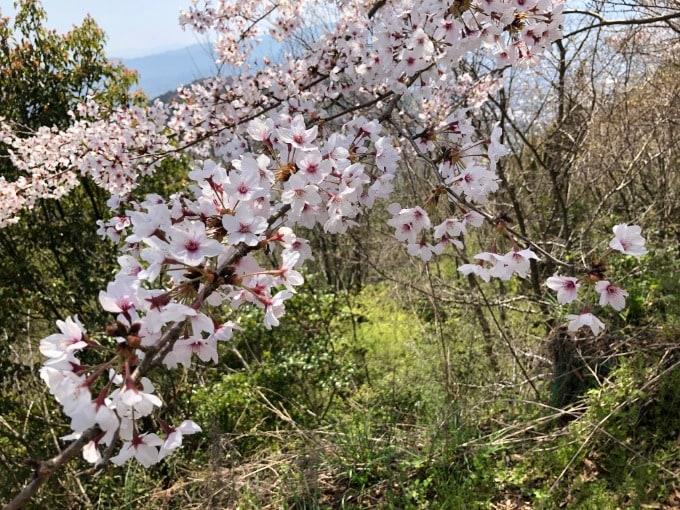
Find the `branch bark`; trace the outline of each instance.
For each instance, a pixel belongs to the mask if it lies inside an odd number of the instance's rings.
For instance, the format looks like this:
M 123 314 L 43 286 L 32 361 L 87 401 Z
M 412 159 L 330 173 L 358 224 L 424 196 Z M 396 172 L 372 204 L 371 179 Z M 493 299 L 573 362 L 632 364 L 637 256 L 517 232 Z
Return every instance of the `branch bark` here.
M 568 38 L 580 33 L 607 26 L 629 26 L 646 25 L 661 22 L 667 22 L 676 19 L 680 19 L 680 12 L 670 13 L 665 15 L 639 19 L 620 19 L 608 20 L 606 19 L 598 13 L 590 11 L 574 10 L 567 10 L 564 14 L 579 14 L 588 15 L 596 18 L 600 22 L 584 27 L 582 27 L 564 35 L 563 38 Z

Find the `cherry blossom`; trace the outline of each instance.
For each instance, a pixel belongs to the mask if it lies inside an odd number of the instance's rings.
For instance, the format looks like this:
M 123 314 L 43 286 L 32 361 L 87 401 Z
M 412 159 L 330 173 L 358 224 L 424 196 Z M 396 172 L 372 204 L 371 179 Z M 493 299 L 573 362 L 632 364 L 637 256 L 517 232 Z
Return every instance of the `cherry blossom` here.
M 138 302 L 137 297 L 136 284 L 135 280 L 119 279 L 107 284 L 107 291 L 100 291 L 99 298 L 100 303 L 103 309 L 110 312 L 119 313 L 129 320 L 131 319 L 131 312 L 134 312 Z
M 266 230 L 267 224 L 265 217 L 256 215 L 251 207 L 243 205 L 236 212 L 233 216 L 229 215 L 222 216 L 222 224 L 227 232 L 229 233 L 228 242 L 234 245 L 241 243 L 251 246 L 256 245 L 260 239 L 260 235 Z
M 300 253 L 295 251 L 288 251 L 283 253 L 283 261 L 281 267 L 274 273 L 280 277 L 281 281 L 289 292 L 295 292 L 294 287 L 304 284 L 304 278 L 299 272 L 293 269 L 297 264 L 300 257 Z
M 588 327 L 594 335 L 598 335 L 605 327 L 604 323 L 591 313 L 589 312 L 584 312 L 577 315 L 569 314 L 565 317 L 569 320 L 567 328 L 570 331 L 576 331 L 583 327 Z
M 91 441 L 84 446 L 82 451 L 83 459 L 92 464 L 96 464 L 102 459 L 101 454 L 98 448 L 97 442 Z
M 304 281 L 302 264 L 314 256 L 304 230 L 321 224 L 327 234 L 340 234 L 357 225 L 361 213 L 390 198 L 401 165 L 413 160 L 430 172 L 443 213 L 418 203 L 388 205 L 388 224 L 405 251 L 427 262 L 449 250 L 465 251 L 464 238 L 472 227 L 483 229 L 492 215 L 482 208 L 498 188 L 497 161 L 506 154 L 500 125 L 481 133 L 473 119 L 486 98 L 503 83 L 495 77 L 455 79 L 459 61 L 475 54 L 501 69 L 505 64 L 531 65 L 560 34 L 561 6 L 558 2 L 483 2 L 471 5 L 427 0 L 414 7 L 413 2 L 339 2 L 337 16 L 299 57 L 255 66 L 251 56 L 258 36 L 267 32 L 279 40 L 296 40 L 306 2 L 195 1 L 179 15 L 182 26 L 200 32 L 215 31 L 217 60 L 238 69 L 238 79 L 215 76 L 181 89 L 173 103 L 108 108 L 89 98 L 72 113 L 72 124 L 64 130 L 46 127 L 27 134 L 0 118 L 0 133 L 20 177 L 10 182 L 0 176 L 0 229 L 42 199 L 58 199 L 77 187 L 84 176 L 112 194 L 109 217 L 100 221 L 98 233 L 118 244 L 120 269 L 98 296 L 103 309 L 115 315 L 104 334 L 115 341 L 115 355 L 96 366 L 82 366 L 79 357 L 83 351 L 96 346 L 76 317 L 56 324 L 61 332 L 41 340 L 41 352 L 48 358 L 40 374 L 79 434 L 96 425 L 102 433 L 82 451 L 89 462 L 104 460 L 100 448 L 120 436 L 124 446 L 110 460 L 119 465 L 134 457 L 144 466 L 153 465 L 182 444 L 182 435 L 200 432 L 200 427 L 188 419 L 177 427 L 164 426 L 165 440 L 143 427 L 144 417 L 160 415 L 163 402 L 151 383 L 153 367 L 218 361 L 217 341 L 230 341 L 239 331 L 238 316 L 245 307 L 258 307 L 265 328 L 277 327 L 294 292 Z M 460 265 L 459 272 L 489 278 L 526 277 L 536 252 L 507 233 L 486 252 L 473 256 L 477 263 Z M 163 160 L 182 155 L 192 160 L 186 188 L 171 197 L 137 196 L 139 179 L 154 172 Z M 644 253 L 638 227 L 615 226 L 616 250 L 634 254 Z M 579 283 L 557 285 L 559 303 L 573 301 Z M 233 320 L 217 319 L 216 307 L 233 314 Z M 463 108 L 453 107 L 450 98 L 464 95 Z M 619 306 L 619 298 L 607 293 L 609 305 Z M 496 253 L 497 246 L 513 250 L 503 255 Z M 596 318 L 584 324 L 597 329 Z
M 298 168 L 298 172 L 296 175 L 306 180 L 306 182 L 313 184 L 319 184 L 332 172 L 332 164 L 330 160 L 324 159 L 318 149 L 313 150 L 308 152 L 302 153 L 296 163 Z
M 479 213 L 472 210 L 465 213 L 464 217 L 464 223 L 471 225 L 474 227 L 481 227 L 484 222 L 484 216 Z
M 184 420 L 178 427 L 172 427 L 164 426 L 167 435 L 161 446 L 159 453 L 159 461 L 168 454 L 182 445 L 182 440 L 184 435 L 189 435 L 201 432 L 202 431 L 201 427 L 191 420 Z
M 278 326 L 280 317 L 285 313 L 284 301 L 292 297 L 293 293 L 288 290 L 279 292 L 270 299 L 262 298 L 261 301 L 265 306 L 265 313 L 264 324 L 267 329 L 271 329 L 272 326 Z
M 88 342 L 84 340 L 86 332 L 84 327 L 76 315 L 72 318 L 67 318 L 66 321 L 57 321 L 57 326 L 61 332 L 60 334 L 53 334 L 41 340 L 40 345 L 40 353 L 52 360 L 63 360 L 78 351 L 88 346 Z
M 503 130 L 497 125 L 495 125 L 491 134 L 488 146 L 488 157 L 491 170 L 495 172 L 497 160 L 509 153 L 509 149 L 500 142 L 500 138 Z
M 199 266 L 205 257 L 215 257 L 221 254 L 224 249 L 220 243 L 208 237 L 205 226 L 202 222 L 194 221 L 187 221 L 180 225 L 168 229 L 168 235 L 170 239 L 169 255 L 179 261 L 191 266 Z
M 432 259 L 433 255 L 438 255 L 442 253 L 444 245 L 440 244 L 433 245 L 428 242 L 424 239 L 421 239 L 420 242 L 414 243 L 409 243 L 407 246 L 407 252 L 412 256 L 416 256 L 420 257 L 423 261 L 427 262 Z
M 140 435 L 135 434 L 132 439 L 125 442 L 119 453 L 115 456 L 111 457 L 110 461 L 117 465 L 122 465 L 128 460 L 133 457 L 137 459 L 142 466 L 149 467 L 160 460 L 158 447 L 164 444 L 163 440 L 158 437 L 155 433 L 148 433 Z
M 301 115 L 296 115 L 290 124 L 290 128 L 282 127 L 278 128 L 278 134 L 279 138 L 282 142 L 290 144 L 293 147 L 305 151 L 316 149 L 313 143 L 317 134 L 317 125 L 309 129 L 306 129 L 304 119 Z
M 434 232 L 434 237 L 439 239 L 447 235 L 453 237 L 457 237 L 462 235 L 466 233 L 465 223 L 453 218 L 448 218 L 443 222 L 435 227 Z
M 265 170 L 270 160 L 265 156 L 261 156 L 257 160 L 251 156 L 242 156 L 242 159 L 231 162 L 237 170 L 230 173 L 223 187 L 224 191 L 231 197 L 237 200 L 247 202 L 266 195 L 266 189 L 260 184 L 260 170 Z
M 464 275 L 475 274 L 484 280 L 484 281 L 489 282 L 491 277 L 490 270 L 483 266 L 480 260 L 480 263 L 470 264 L 463 264 L 456 269 Z
M 557 292 L 557 301 L 561 304 L 567 304 L 575 300 L 577 296 L 577 292 L 580 285 L 579 279 L 574 277 L 560 276 L 556 275 L 548 278 L 546 281 L 546 285 L 551 289 Z
M 532 250 L 528 249 L 521 250 L 517 249 L 509 252 L 503 257 L 503 261 L 507 266 L 508 270 L 525 279 L 530 268 L 530 259 L 538 260 L 539 258 Z
M 149 379 L 143 378 L 141 384 L 142 388 L 138 388 L 138 383 L 127 377 L 122 389 L 112 393 L 111 397 L 116 407 L 117 412 L 119 416 L 128 418 L 141 417 L 151 414 L 153 408 L 162 406 L 162 401 L 157 396 L 152 394 L 154 389 Z
M 634 225 L 620 224 L 613 227 L 613 231 L 615 236 L 609 245 L 614 250 L 616 250 L 628 255 L 639 256 L 647 253 L 648 251 L 644 246 L 645 240 L 641 235 L 641 227 Z
M 619 311 L 625 308 L 625 299 L 628 295 L 628 292 L 613 284 L 606 280 L 603 280 L 595 283 L 595 289 L 600 295 L 599 303 L 602 307 L 609 305 L 615 310 Z

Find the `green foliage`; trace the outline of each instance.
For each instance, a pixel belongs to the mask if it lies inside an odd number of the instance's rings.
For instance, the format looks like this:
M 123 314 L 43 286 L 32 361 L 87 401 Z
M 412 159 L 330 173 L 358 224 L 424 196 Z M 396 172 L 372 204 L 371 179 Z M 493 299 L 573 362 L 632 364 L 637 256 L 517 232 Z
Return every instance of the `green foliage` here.
M 4 260 L 0 273 L 0 299 L 9 304 L 0 311 L 0 326 L 6 339 L 43 332 L 47 323 L 50 329 L 55 319 L 77 312 L 85 320 L 99 324 L 92 309 L 92 301 L 112 273 L 114 261 L 112 249 L 100 241 L 95 233 L 97 220 L 102 218 L 107 210 L 105 193 L 87 179 L 83 179 L 79 188 L 71 195 L 59 201 L 41 201 L 19 224 L 0 230 L 0 254 Z M 145 100 L 130 93 L 130 87 L 136 83 L 136 74 L 123 66 L 109 62 L 104 53 L 105 34 L 90 17 L 63 36 L 46 28 L 46 14 L 38 0 L 15 2 L 17 9 L 16 19 L 4 18 L 0 21 L 0 115 L 26 133 L 41 126 L 67 127 L 72 120 L 68 112 L 89 95 L 94 95 L 102 104 L 112 106 Z M 0 141 L 0 174 L 10 181 L 20 175 L 6 157 L 6 149 Z
M 393 289 L 386 285 L 376 285 L 367 287 L 352 300 L 352 309 L 359 317 L 352 333 L 365 363 L 365 383 L 353 397 L 353 401 L 361 406 L 369 407 L 387 423 L 410 422 L 415 415 L 422 415 L 432 410 L 440 380 L 437 376 L 438 367 L 431 365 L 432 358 L 436 357 L 437 347 L 427 338 L 428 325 L 412 311 L 401 306 L 395 298 Z M 411 382 L 402 387 L 404 381 Z
M 192 399 L 199 417 L 216 430 L 231 434 L 253 434 L 275 428 L 281 418 L 272 412 L 272 407 L 284 409 L 291 421 L 304 426 L 315 426 L 325 422 L 335 401 L 346 399 L 349 390 L 361 380 L 361 361 L 352 344 L 342 335 L 351 327 L 352 315 L 343 309 L 344 296 L 317 287 L 309 282 L 287 305 L 287 320 L 274 330 L 267 330 L 262 323 L 261 310 L 253 309 L 239 315 L 239 323 L 244 329 L 243 333 L 236 332 L 232 349 L 226 348 L 217 370 L 205 373 L 202 386 L 196 389 Z M 221 374 L 214 378 L 209 373 Z
M 501 475 L 502 485 L 509 483 L 542 508 L 553 508 L 565 504 L 570 508 L 638 508 L 654 503 L 668 500 L 677 488 L 677 477 L 674 471 L 680 458 L 677 451 L 676 438 L 680 418 L 675 411 L 680 403 L 678 357 L 677 345 L 659 342 L 665 335 L 655 336 L 656 348 L 649 337 L 640 336 L 634 340 L 640 344 L 640 351 L 620 358 L 618 365 L 598 386 L 588 391 L 573 408 L 568 421 L 555 419 L 555 429 L 544 429 L 538 448 L 531 448 L 532 441 L 527 437 L 527 448 L 514 447 L 512 456 L 517 458 L 509 470 L 496 470 L 496 476 Z M 526 415 L 520 412 L 517 416 L 518 430 L 522 427 L 518 421 Z
M 17 493 L 36 467 L 30 461 L 52 457 L 62 444 L 57 438 L 68 433 L 69 428 L 56 404 L 38 377 L 37 370 L 40 358 L 36 339 L 54 332 L 55 321 L 76 313 L 91 331 L 104 325 L 111 317 L 102 312 L 97 301 L 98 292 L 105 288 L 116 268 L 115 252 L 111 243 L 102 241 L 96 233 L 98 221 L 107 215 L 107 194 L 86 178 L 82 178 L 79 186 L 68 196 L 58 201 L 43 200 L 18 223 L 0 230 L 0 301 L 4 304 L 0 309 L 0 435 L 0 497 L 4 500 Z M 66 128 L 73 119 L 67 113 L 90 94 L 105 107 L 145 102 L 144 96 L 130 91 L 137 75 L 123 66 L 109 62 L 104 52 L 105 35 L 90 17 L 63 36 L 46 28 L 46 16 L 39 0 L 16 1 L 16 19 L 0 18 L 0 115 L 24 133 L 44 125 Z M 185 160 L 163 162 L 160 171 L 143 183 L 139 192 L 177 191 L 186 170 Z M 87 488 L 90 501 L 110 502 L 120 475 L 114 474 Z M 38 500 L 37 508 L 58 508 L 58 495 L 65 489 L 54 481 Z M 6 148 L 0 141 L 0 175 L 10 181 L 20 175 L 6 157 Z M 153 475 L 135 476 L 131 478 L 139 493 Z M 92 508 L 86 499 L 81 507 Z M 102 502 L 103 507 L 116 506 Z
M 60 35 L 46 27 L 46 14 L 39 0 L 22 0 L 15 3 L 17 13 L 12 25 L 9 18 L 0 18 L 0 115 L 24 128 L 36 128 L 40 126 L 56 126 L 64 129 L 70 122 L 69 111 L 89 94 L 93 94 L 96 99 L 109 106 L 145 100 L 143 96 L 134 97 L 129 90 L 137 81 L 136 73 L 119 64 L 111 64 L 104 54 L 105 35 L 92 18 L 86 17 L 81 24 L 66 34 Z
M 258 485 L 245 484 L 237 493 L 242 505 L 223 502 L 223 508 L 258 508 L 272 503 L 291 508 L 481 508 L 607 508 L 637 507 L 669 499 L 678 486 L 672 474 L 678 462 L 675 431 L 680 430 L 676 409 L 680 405 L 678 353 L 671 340 L 676 333 L 641 333 L 618 348 L 623 349 L 608 365 L 608 372 L 601 373 L 577 394 L 572 414 L 563 415 L 540 401 L 532 404 L 519 400 L 511 388 L 504 394 L 479 384 L 481 358 L 453 352 L 454 364 L 465 363 L 456 373 L 457 384 L 473 383 L 453 401 L 447 400 L 441 381 L 438 347 L 426 320 L 403 305 L 388 285 L 369 285 L 356 296 L 348 296 L 333 313 L 344 310 L 347 323 L 335 322 L 337 343 L 352 346 L 346 352 L 360 360 L 342 397 L 331 402 L 325 420 L 317 422 L 299 411 L 300 387 L 287 391 L 286 384 L 300 385 L 287 371 L 292 343 L 263 336 L 249 347 L 260 353 L 258 360 L 276 361 L 276 365 L 223 376 L 220 383 L 197 393 L 202 415 L 231 427 L 230 443 L 245 458 L 236 464 L 248 467 L 248 459 L 262 458 L 261 463 L 280 462 L 277 481 L 258 475 Z M 467 338 L 475 322 L 470 316 L 451 314 L 448 333 L 454 345 Z M 297 298 L 319 318 L 319 308 L 302 293 Z M 266 401 L 285 411 L 291 422 L 274 413 Z M 264 346 L 270 345 L 288 354 L 273 356 Z M 295 308 L 294 324 L 303 308 Z M 290 428 L 288 435 L 271 431 Z M 305 375 L 324 373 L 320 368 Z M 293 363 L 299 372 L 304 364 Z

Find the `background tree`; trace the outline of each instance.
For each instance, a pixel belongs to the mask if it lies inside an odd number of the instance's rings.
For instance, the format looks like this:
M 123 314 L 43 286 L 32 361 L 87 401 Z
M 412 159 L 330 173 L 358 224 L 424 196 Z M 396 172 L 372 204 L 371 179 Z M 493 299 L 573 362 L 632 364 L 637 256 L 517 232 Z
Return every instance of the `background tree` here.
M 116 257 L 109 244 L 103 243 L 97 233 L 96 222 L 104 217 L 108 195 L 84 177 L 77 191 L 61 200 L 43 200 L 18 223 L 0 231 L 0 366 L 0 445 L 3 468 L 0 482 L 1 492 L 12 486 L 13 477 L 30 472 L 28 460 L 38 455 L 52 443 L 44 424 L 58 431 L 60 420 L 38 389 L 41 385 L 33 369 L 39 355 L 33 348 L 32 339 L 46 331 L 46 326 L 65 314 L 75 314 L 98 323 L 101 313 L 96 305 L 96 295 L 108 279 Z M 39 0 L 15 1 L 16 18 L 0 17 L 0 116 L 27 134 L 41 126 L 65 129 L 73 120 L 69 112 L 91 95 L 105 107 L 145 102 L 144 95 L 130 91 L 137 79 L 135 73 L 121 65 L 110 62 L 105 55 L 105 34 L 90 17 L 64 35 L 48 28 L 46 14 Z M 0 140 L 0 175 L 10 180 L 22 175 L 8 159 L 7 146 Z M 42 438 L 31 448 L 22 438 Z
M 134 94 L 129 90 L 136 82 L 136 74 L 121 65 L 109 62 L 104 53 L 105 35 L 91 18 L 86 18 L 80 26 L 63 35 L 47 28 L 45 12 L 39 1 L 25 0 L 16 3 L 17 13 L 15 19 L 3 18 L 0 24 L 0 115 L 28 133 L 42 125 L 62 129 L 73 121 L 68 112 L 90 95 L 105 105 L 117 105 L 143 101 L 143 96 Z M 0 313 L 3 334 L 11 336 L 27 327 L 31 320 L 53 319 L 65 311 L 87 315 L 88 302 L 106 277 L 97 270 L 111 264 L 111 255 L 98 242 L 93 226 L 106 210 L 106 196 L 84 178 L 77 196 L 60 201 L 42 202 L 20 225 L 0 231 L 0 247 L 3 259 L 0 293 L 7 304 Z M 7 158 L 7 147 L 0 143 L 0 175 L 8 179 L 17 177 L 18 171 Z M 21 310 L 31 310 L 25 317 Z

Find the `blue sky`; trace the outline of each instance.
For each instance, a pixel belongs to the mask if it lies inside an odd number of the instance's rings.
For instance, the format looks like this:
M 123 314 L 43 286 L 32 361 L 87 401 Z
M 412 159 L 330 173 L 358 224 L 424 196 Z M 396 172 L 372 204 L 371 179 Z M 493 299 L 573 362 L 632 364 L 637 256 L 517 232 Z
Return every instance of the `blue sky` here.
M 192 0 L 42 0 L 48 19 L 47 25 L 61 33 L 68 31 L 75 24 L 79 24 L 88 12 L 108 35 L 107 54 L 111 57 L 128 58 L 142 56 L 205 42 L 205 36 L 200 36 L 188 30 L 183 32 L 178 22 L 179 11 L 188 8 Z M 0 0 L 0 10 L 3 16 L 10 16 L 14 14 L 13 0 Z

